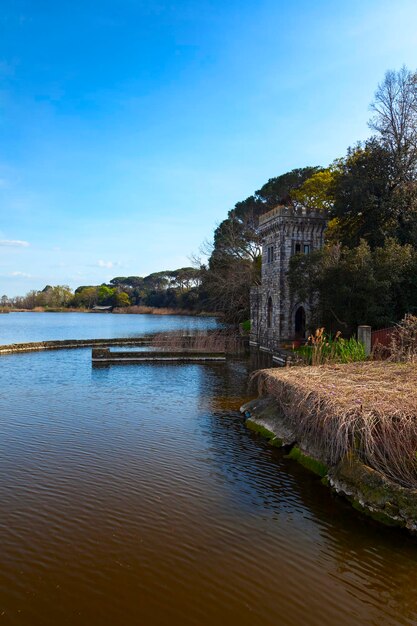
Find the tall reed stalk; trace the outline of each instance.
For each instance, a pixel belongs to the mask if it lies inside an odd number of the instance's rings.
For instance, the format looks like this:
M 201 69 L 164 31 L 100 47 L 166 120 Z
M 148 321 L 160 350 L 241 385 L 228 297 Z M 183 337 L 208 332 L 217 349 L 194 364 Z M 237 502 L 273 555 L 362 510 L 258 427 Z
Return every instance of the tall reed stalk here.
M 309 336 L 307 344 L 298 349 L 298 352 L 309 365 L 319 365 L 335 363 L 348 363 L 366 360 L 365 348 L 362 343 L 358 342 L 355 338 L 346 339 L 342 338 L 340 330 L 333 336 L 326 333 L 324 327 L 316 329 L 315 333 Z
M 399 362 L 406 362 L 417 363 L 417 316 L 407 314 L 395 328 L 395 330 L 392 334 L 391 340 L 389 348 L 390 354 L 389 360 Z

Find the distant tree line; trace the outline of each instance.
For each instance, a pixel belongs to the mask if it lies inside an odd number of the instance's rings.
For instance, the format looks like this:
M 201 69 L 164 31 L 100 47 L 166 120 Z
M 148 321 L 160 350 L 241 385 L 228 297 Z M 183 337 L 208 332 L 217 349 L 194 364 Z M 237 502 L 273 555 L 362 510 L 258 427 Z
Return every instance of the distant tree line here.
M 49 309 L 76 308 L 91 309 L 96 306 L 126 307 L 132 305 L 138 305 L 197 310 L 199 305 L 200 270 L 192 267 L 185 267 L 175 270 L 170 270 L 153 273 L 145 277 L 135 276 L 113 278 L 108 284 L 79 286 L 74 293 L 67 285 L 47 286 L 38 292 L 34 290 L 22 297 L 9 298 L 4 295 L 1 299 L 1 306 L 32 310 L 38 307 Z

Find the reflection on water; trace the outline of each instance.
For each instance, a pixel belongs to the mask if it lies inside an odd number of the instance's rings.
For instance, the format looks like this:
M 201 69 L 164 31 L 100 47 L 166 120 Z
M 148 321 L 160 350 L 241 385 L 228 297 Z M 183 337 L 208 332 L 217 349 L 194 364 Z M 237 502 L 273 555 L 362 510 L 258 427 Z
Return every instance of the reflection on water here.
M 26 313 L 13 313 L 6 315 L 0 315 L 0 344 L 19 343 L 37 341 L 72 339 L 83 339 L 129 337 L 138 337 L 145 334 L 179 330 L 190 331 L 217 327 L 218 323 L 215 318 L 154 315 L 119 314 L 77 313 L 42 313 L 28 312 Z
M 313 476 L 245 429 L 237 408 L 246 395 L 246 364 L 234 360 L 226 364 L 146 365 L 91 369 L 91 350 L 10 355 L 0 360 L 1 387 L 0 394 L 0 615 L 3 623 L 22 626 L 99 625 L 288 625 L 415 624 L 417 619 L 417 543 L 406 535 L 380 527 L 359 517 L 345 502 L 335 497 Z

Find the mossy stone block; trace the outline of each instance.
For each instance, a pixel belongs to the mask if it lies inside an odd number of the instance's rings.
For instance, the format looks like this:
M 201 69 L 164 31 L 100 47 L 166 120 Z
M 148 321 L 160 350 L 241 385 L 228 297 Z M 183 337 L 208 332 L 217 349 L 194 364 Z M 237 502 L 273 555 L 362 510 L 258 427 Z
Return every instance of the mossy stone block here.
M 302 452 L 298 446 L 294 446 L 291 450 L 287 457 L 291 459 L 295 460 L 303 466 L 322 478 L 326 476 L 328 472 L 328 468 L 325 464 Z
M 262 425 L 249 418 L 245 422 L 247 427 L 254 432 L 255 432 L 264 438 L 268 439 L 270 444 L 275 447 L 282 447 L 284 442 L 271 431 L 266 428 Z

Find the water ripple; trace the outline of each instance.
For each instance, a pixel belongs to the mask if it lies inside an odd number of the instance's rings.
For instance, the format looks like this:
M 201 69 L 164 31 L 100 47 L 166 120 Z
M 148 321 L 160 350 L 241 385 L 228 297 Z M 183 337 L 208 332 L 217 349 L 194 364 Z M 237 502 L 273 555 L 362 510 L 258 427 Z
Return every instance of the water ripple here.
M 223 365 L 139 366 L 91 371 L 90 350 L 8 356 L 0 361 L 0 623 L 27 626 L 113 624 L 252 625 L 416 624 L 417 617 L 417 548 L 412 538 L 367 523 L 340 498 L 335 498 L 314 477 L 246 429 L 235 407 L 246 394 L 246 369 L 240 362 Z

